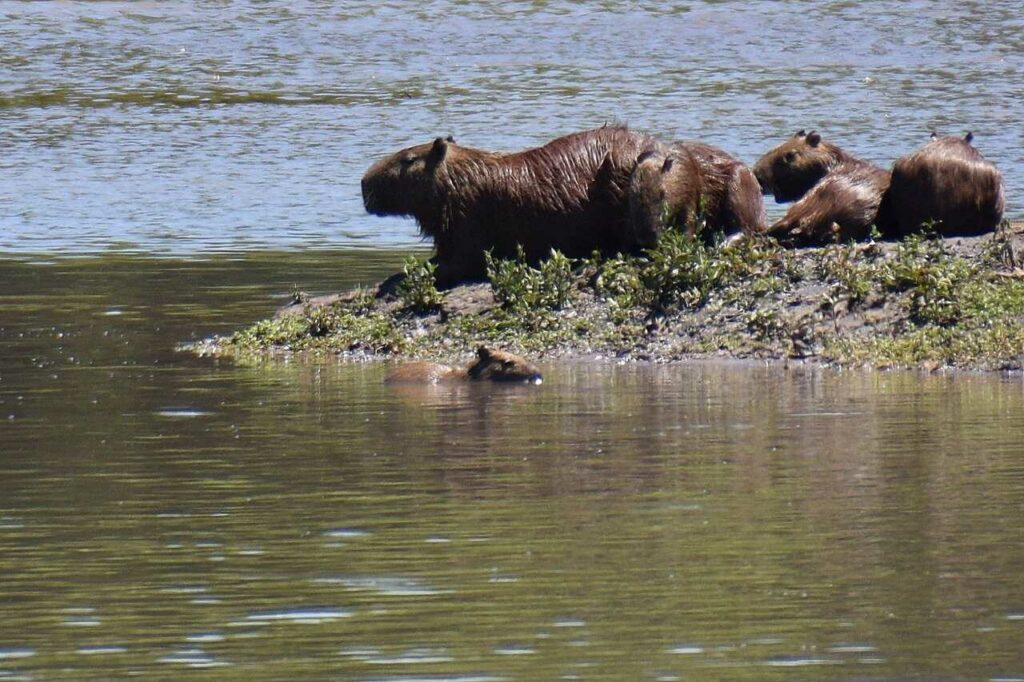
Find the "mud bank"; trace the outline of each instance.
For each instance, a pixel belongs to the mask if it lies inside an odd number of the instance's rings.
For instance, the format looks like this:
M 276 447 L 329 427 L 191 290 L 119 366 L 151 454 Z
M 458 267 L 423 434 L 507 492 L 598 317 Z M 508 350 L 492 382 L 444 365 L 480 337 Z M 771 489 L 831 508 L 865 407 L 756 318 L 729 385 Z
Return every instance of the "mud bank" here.
M 1024 223 L 1015 223 L 983 237 L 947 239 L 911 238 L 902 242 L 877 242 L 786 250 L 768 238 L 708 246 L 671 234 L 644 256 L 575 261 L 556 255 L 537 269 L 515 260 L 489 262 L 490 282 L 462 285 L 441 293 L 432 287 L 431 264 L 410 258 L 403 274 L 375 287 L 315 298 L 302 295 L 271 317 L 229 336 L 211 338 L 188 347 L 191 352 L 246 360 L 304 356 L 343 356 L 353 358 L 419 358 L 449 361 L 462 359 L 483 343 L 535 358 L 582 357 L 664 362 L 698 358 L 738 358 L 875 367 L 956 368 L 974 370 L 1021 370 L 1024 363 Z

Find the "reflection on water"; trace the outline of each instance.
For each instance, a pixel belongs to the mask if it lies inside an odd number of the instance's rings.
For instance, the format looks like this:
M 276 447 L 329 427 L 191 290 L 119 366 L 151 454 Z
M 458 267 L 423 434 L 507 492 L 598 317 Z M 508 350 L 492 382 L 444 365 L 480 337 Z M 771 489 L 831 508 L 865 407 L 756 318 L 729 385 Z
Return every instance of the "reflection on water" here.
M 1020 377 L 973 375 L 950 377 L 697 363 L 666 366 L 547 362 L 543 387 L 473 386 L 451 391 L 407 392 L 382 384 L 386 366 L 343 362 L 236 365 L 174 354 L 173 343 L 264 315 L 297 283 L 331 279 L 330 289 L 393 268 L 394 261 L 362 253 L 309 259 L 279 254 L 236 260 L 85 259 L 41 265 L 0 262 L 3 317 L 0 327 L 0 610 L 0 678 L 119 679 L 130 675 L 167 679 L 206 673 L 212 679 L 489 680 L 591 679 L 926 679 L 1015 679 L 1024 677 L 1022 442 L 1024 398 Z
M 914 0 L 900 3 L 802 2 L 482 2 L 427 0 L 416 4 L 342 1 L 146 3 L 117 1 L 98 3 L 0 3 L 0 207 L 0 251 L 83 253 L 114 249 L 184 253 L 295 246 L 410 245 L 418 239 L 410 220 L 368 218 L 360 202 L 358 180 L 371 161 L 382 154 L 447 133 L 472 146 L 505 150 L 537 145 L 555 136 L 617 120 L 670 139 L 697 138 L 722 146 L 748 162 L 800 128 L 815 128 L 853 152 L 883 165 L 924 143 L 933 128 L 952 135 L 974 130 L 977 146 L 1005 173 L 1010 214 L 1020 217 L 1024 175 L 1019 84 L 1024 66 L 1024 22 L 1018 1 L 1000 0 L 985 3 Z

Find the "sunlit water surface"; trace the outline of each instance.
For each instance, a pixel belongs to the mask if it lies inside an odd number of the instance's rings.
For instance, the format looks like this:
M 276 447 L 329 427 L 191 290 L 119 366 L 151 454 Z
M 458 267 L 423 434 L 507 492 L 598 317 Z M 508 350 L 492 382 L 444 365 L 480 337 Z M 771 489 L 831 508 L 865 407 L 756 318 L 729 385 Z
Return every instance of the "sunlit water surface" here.
M 483 149 L 519 149 L 580 129 L 618 120 L 667 138 L 704 138 L 750 161 L 798 128 L 812 128 L 882 166 L 924 142 L 930 130 L 975 133 L 976 144 L 1005 173 L 1011 215 L 1021 215 L 1023 17 L 1018 3 L 578 2 L 23 2 L 0 2 L 0 679 L 432 680 L 1024 680 L 1024 476 L 1021 378 L 818 371 L 749 365 L 616 366 L 612 363 L 545 363 L 542 387 L 389 388 L 381 384 L 385 366 L 339 362 L 238 365 L 174 352 L 176 344 L 264 318 L 295 289 L 328 293 L 393 272 L 418 237 L 410 220 L 369 218 L 362 210 L 357 180 L 374 157 L 444 133 Z
M 543 386 L 389 387 L 380 382 L 386 366 L 338 361 L 238 365 L 173 352 L 176 342 L 238 327 L 285 301 L 291 287 L 337 289 L 395 268 L 396 253 L 321 253 L 182 260 L 119 256 L 43 262 L 0 261 L 0 679 L 433 680 L 1024 680 L 1024 424 L 1024 388 L 1020 376 L 966 375 L 955 377 L 716 364 L 618 366 L 610 362 L 542 362 Z
M 798 2 L 477 2 L 444 0 L 404 3 L 299 0 L 295 2 L 0 2 L 0 251 L 83 253 L 112 249 L 182 253 L 302 246 L 322 248 L 365 244 L 407 246 L 418 240 L 409 220 L 368 218 L 362 210 L 358 180 L 371 161 L 398 148 L 450 134 L 466 145 L 499 150 L 521 149 L 579 129 L 619 120 L 668 139 L 695 138 L 718 144 L 749 163 L 799 128 L 814 128 L 852 152 L 884 166 L 927 141 L 931 129 L 954 135 L 973 130 L 977 146 L 1005 173 L 1010 214 L 1020 218 L 1024 172 L 1021 85 L 1024 79 L 1024 17 L 1018 1 Z

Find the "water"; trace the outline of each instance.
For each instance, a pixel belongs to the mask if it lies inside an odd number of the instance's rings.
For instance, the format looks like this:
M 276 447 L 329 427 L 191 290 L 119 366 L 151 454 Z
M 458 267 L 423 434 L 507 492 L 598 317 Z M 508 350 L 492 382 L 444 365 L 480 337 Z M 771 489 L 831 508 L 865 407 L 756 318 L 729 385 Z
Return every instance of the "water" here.
M 854 679 L 1006 680 L 1024 678 L 1024 532 L 1022 386 L 1020 376 L 847 372 L 711 363 L 658 366 L 547 362 L 541 387 L 469 386 L 446 389 L 383 385 L 384 365 L 327 361 L 239 365 L 173 352 L 175 342 L 235 328 L 284 302 L 292 286 L 338 289 L 394 269 L 400 253 L 343 251 L 187 259 L 118 256 L 0 263 L 0 487 L 0 679 L 286 679 L 407 680 Z
M 669 138 L 698 138 L 722 146 L 749 162 L 799 128 L 813 128 L 865 158 L 884 165 L 923 143 L 932 128 L 955 135 L 973 129 L 977 145 L 1005 173 L 1010 214 L 1020 218 L 1024 167 L 1019 84 L 1024 76 L 1024 19 L 1017 2 L 804 3 L 800 2 L 465 2 L 438 0 L 416 3 L 308 2 L 0 2 L 0 251 L 81 253 L 114 250 L 181 254 L 272 248 L 329 248 L 387 244 L 404 248 L 418 242 L 411 220 L 368 218 L 361 207 L 358 180 L 373 159 L 402 147 L 449 133 L 467 145 L 507 151 L 540 144 L 553 137 L 615 120 Z
M 1011 213 L 1020 216 L 1022 16 L 1014 3 L 464 3 L 0 2 L 0 561 L 0 679 L 148 679 L 545 680 L 1024 679 L 1022 387 L 1020 376 L 930 376 L 694 363 L 662 367 L 548 361 L 542 387 L 463 386 L 446 390 L 383 386 L 384 365 L 334 361 L 238 364 L 175 352 L 177 343 L 239 328 L 287 301 L 293 289 L 330 293 L 392 273 L 418 241 L 412 222 L 364 216 L 357 181 L 373 158 L 449 132 L 471 146 L 512 150 L 615 119 L 666 137 L 704 138 L 750 160 L 799 127 L 813 128 L 883 165 L 925 140 L 929 129 L 975 132 L 978 146 L 1006 175 Z

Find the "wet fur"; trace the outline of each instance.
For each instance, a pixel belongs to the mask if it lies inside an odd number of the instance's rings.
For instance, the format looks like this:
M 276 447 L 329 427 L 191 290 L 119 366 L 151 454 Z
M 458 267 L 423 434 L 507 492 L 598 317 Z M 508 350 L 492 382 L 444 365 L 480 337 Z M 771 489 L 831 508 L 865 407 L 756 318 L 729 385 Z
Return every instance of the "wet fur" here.
M 465 368 L 459 369 L 433 362 L 414 362 L 401 365 L 386 376 L 385 383 L 425 383 L 429 384 L 464 381 L 491 381 L 502 382 L 541 383 L 542 377 L 538 369 L 522 357 L 508 352 L 481 347 L 477 352 L 477 359 Z
M 749 168 L 723 150 L 701 142 L 682 141 L 648 150 L 639 159 L 630 182 L 630 214 L 632 241 L 642 247 L 652 247 L 665 228 L 678 228 L 694 236 L 704 220 L 702 236 L 709 239 L 716 234 L 751 233 L 764 232 L 766 223 L 760 186 Z
M 786 245 L 799 246 L 819 245 L 854 240 L 863 240 L 869 237 L 872 225 L 876 223 L 880 204 L 889 180 L 888 173 L 868 163 L 856 161 L 845 161 L 831 170 L 800 199 L 792 205 L 783 217 L 772 224 L 768 232 Z
M 800 131 L 790 139 L 763 155 L 754 166 L 754 173 L 764 193 L 773 193 L 777 202 L 796 201 L 783 217 L 771 225 L 768 232 L 785 244 L 794 246 L 815 245 L 866 238 L 877 219 L 880 204 L 889 184 L 889 173 L 849 154 L 837 146 L 823 140 L 817 133 Z
M 403 150 L 374 163 L 361 180 L 365 208 L 375 215 L 402 215 L 415 217 L 423 234 L 435 240 L 438 284 L 444 287 L 485 276 L 484 251 L 491 250 L 496 257 L 515 258 L 517 245 L 522 245 L 529 262 L 536 263 L 556 248 L 571 257 L 586 257 L 596 250 L 609 255 L 630 247 L 627 231 L 627 196 L 630 176 L 640 152 L 657 142 L 651 137 L 620 126 L 607 126 L 554 139 L 544 146 L 516 153 L 496 153 L 459 146 L 449 138 Z
M 963 138 L 949 136 L 935 137 L 920 149 L 897 160 L 893 167 L 891 185 L 883 201 L 879 217 L 880 228 L 886 236 L 899 237 L 921 231 L 924 224 L 931 224 L 940 236 L 966 236 L 986 233 L 995 230 L 1002 219 L 1005 208 L 1005 191 L 1000 171 L 970 144 L 974 137 L 969 133 Z

